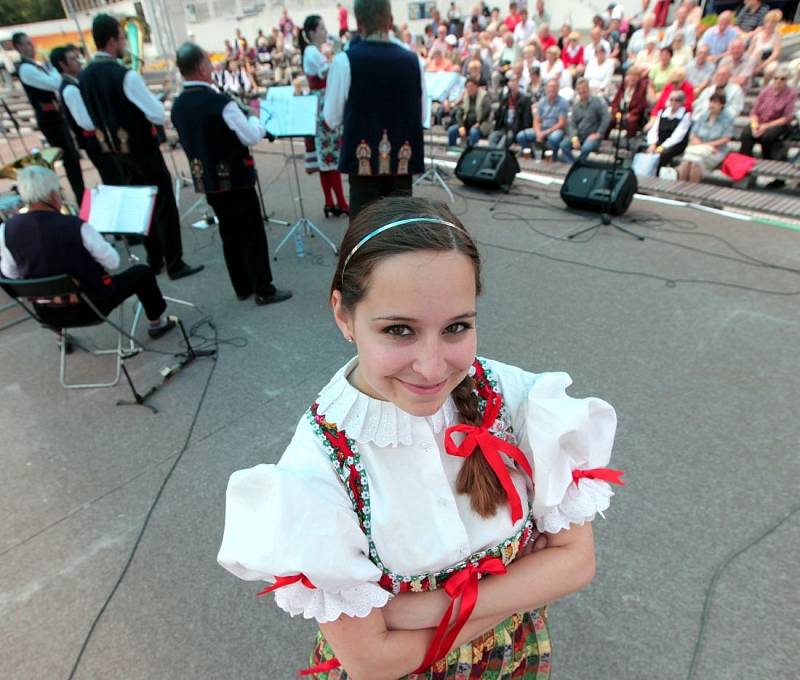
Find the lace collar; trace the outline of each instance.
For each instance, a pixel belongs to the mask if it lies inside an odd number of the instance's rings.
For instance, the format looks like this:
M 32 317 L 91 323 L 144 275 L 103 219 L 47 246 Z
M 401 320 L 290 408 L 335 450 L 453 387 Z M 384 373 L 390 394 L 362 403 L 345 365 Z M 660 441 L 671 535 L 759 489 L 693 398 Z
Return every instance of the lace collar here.
M 326 420 L 336 424 L 339 429 L 345 431 L 349 437 L 360 443 L 371 442 L 380 447 L 406 445 L 412 445 L 412 423 L 418 420 L 425 420 L 436 434 L 458 422 L 458 413 L 451 396 L 435 414 L 423 417 L 411 415 L 389 402 L 376 399 L 365 395 L 349 383 L 347 377 L 357 365 L 357 357 L 353 357 L 345 366 L 341 368 L 319 394 L 317 401 L 319 413 L 324 415 Z

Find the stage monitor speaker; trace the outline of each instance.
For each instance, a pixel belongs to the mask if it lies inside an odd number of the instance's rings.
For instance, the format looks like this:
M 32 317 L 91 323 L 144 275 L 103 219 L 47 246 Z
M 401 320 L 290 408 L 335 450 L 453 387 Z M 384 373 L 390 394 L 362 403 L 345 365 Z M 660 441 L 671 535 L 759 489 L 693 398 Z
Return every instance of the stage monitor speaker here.
M 455 174 L 464 184 L 494 190 L 502 189 L 506 192 L 510 188 L 516 175 L 520 170 L 516 157 L 509 151 L 503 148 L 477 147 L 472 147 L 465 150 L 460 157 L 456 165 Z
M 561 198 L 569 207 L 617 215 L 623 214 L 629 207 L 638 188 L 636 176 L 630 168 L 613 168 L 608 164 L 594 162 L 578 161 L 573 164 L 568 173 L 561 188 Z M 609 187 L 611 195 L 609 200 Z

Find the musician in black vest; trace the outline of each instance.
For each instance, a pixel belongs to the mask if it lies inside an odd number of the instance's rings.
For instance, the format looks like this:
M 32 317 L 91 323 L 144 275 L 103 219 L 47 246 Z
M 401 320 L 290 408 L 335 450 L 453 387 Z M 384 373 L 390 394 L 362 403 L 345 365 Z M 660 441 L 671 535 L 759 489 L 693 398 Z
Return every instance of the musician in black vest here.
M 166 304 L 152 271 L 146 264 L 135 265 L 117 274 L 108 273 L 119 266 L 120 258 L 113 246 L 103 238 L 97 230 L 77 217 L 62 214 L 58 178 L 52 170 L 38 166 L 27 166 L 18 173 L 17 184 L 19 194 L 28 207 L 28 212 L 14 216 L 6 224 L 0 224 L 0 272 L 4 277 L 14 279 L 40 278 L 68 274 L 77 280 L 81 289 L 102 314 L 107 315 L 122 302 L 133 295 L 137 296 L 150 323 L 148 333 L 151 338 L 159 337 L 175 326 L 175 321 L 165 317 Z M 88 306 L 82 302 L 57 310 L 67 318 L 87 318 Z
M 156 127 L 164 124 L 166 115 L 163 105 L 147 88 L 143 79 L 136 71 L 126 69 L 118 61 L 125 53 L 126 39 L 118 21 L 107 14 L 99 14 L 93 19 L 92 32 L 98 51 L 90 63 L 80 74 L 79 80 L 82 97 L 103 150 L 111 153 L 119 166 L 125 185 L 155 185 L 158 189 L 151 229 L 145 241 L 148 263 L 155 273 L 159 273 L 165 262 L 168 275 L 172 280 L 191 275 L 203 269 L 202 265 L 192 267 L 183 262 L 179 215 L 176 205 L 172 179 L 161 155 Z
M 658 168 L 671 165 L 673 159 L 684 152 L 688 144 L 691 125 L 691 114 L 685 109 L 685 93 L 681 90 L 673 89 L 669 96 L 668 102 L 654 121 L 647 134 L 648 153 L 659 153 Z
M 112 155 L 103 151 L 97 138 L 94 126 L 81 96 L 78 77 L 81 71 L 78 48 L 72 44 L 53 49 L 50 55 L 50 63 L 63 76 L 59 91 L 63 107 L 63 113 L 79 148 L 84 151 L 98 171 L 103 184 L 110 185 L 123 185 L 121 174 Z
M 231 283 L 238 298 L 243 301 L 255 293 L 255 303 L 261 305 L 284 301 L 291 297 L 291 291 L 276 289 L 272 282 L 267 241 L 255 183 L 256 178 L 253 158 L 249 149 L 265 137 L 265 130 L 257 117 L 245 115 L 243 107 L 226 94 L 219 93 L 212 87 L 213 68 L 206 52 L 195 44 L 186 42 L 177 50 L 176 63 L 184 80 L 184 88 L 172 107 L 171 118 L 188 159 L 196 192 L 206 194 L 206 200 L 217 215 L 224 256 Z
M 28 34 L 19 32 L 12 35 L 12 44 L 22 58 L 17 68 L 17 74 L 35 113 L 37 126 L 49 144 L 62 150 L 62 160 L 67 178 L 78 204 L 82 201 L 84 190 L 84 183 L 81 170 L 79 152 L 73 140 L 60 107 L 59 96 L 61 77 L 57 71 L 48 65 L 44 66 L 35 61 L 35 48 Z
M 329 71 L 323 116 L 329 128 L 344 125 L 339 170 L 349 175 L 351 217 L 373 200 L 389 195 L 412 195 L 412 175 L 424 172 L 423 130 L 422 123 L 426 102 L 424 80 L 424 67 L 416 55 L 390 36 L 392 17 L 390 0 L 355 0 L 354 11 L 362 39 L 351 43 L 347 51 L 336 55 Z

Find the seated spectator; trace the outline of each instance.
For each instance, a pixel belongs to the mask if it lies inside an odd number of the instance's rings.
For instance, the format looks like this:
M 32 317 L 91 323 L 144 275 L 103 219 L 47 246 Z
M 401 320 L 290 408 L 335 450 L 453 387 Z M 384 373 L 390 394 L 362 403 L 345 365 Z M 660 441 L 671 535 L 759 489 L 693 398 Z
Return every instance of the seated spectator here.
M 557 46 L 557 38 L 552 34 L 548 23 L 542 23 L 537 30 L 537 38 L 542 50 L 545 51 L 552 46 Z
M 584 73 L 584 77 L 588 80 L 591 94 L 607 99 L 609 94 L 609 89 L 615 69 L 615 64 L 607 57 L 604 45 L 600 44 L 596 48 L 594 57 L 586 66 Z
M 530 99 L 532 103 L 536 103 L 544 96 L 545 90 L 545 84 L 541 77 L 540 68 L 538 65 L 530 68 L 523 76 L 520 80 L 521 89 Z
M 560 29 L 560 33 L 559 37 L 557 41 L 557 45 L 562 52 L 569 40 L 570 35 L 574 32 L 577 37 L 577 40 L 579 40 L 579 34 L 573 31 L 571 24 L 564 22 Z
M 505 34 L 504 43 L 504 47 L 500 53 L 499 62 L 501 69 L 509 66 L 522 57 L 522 53 L 520 45 L 515 42 L 514 36 L 511 32 Z
M 696 28 L 699 24 L 702 18 L 704 9 L 699 0 L 683 0 L 680 6 L 685 6 L 688 8 L 687 23 L 695 27 Z
M 569 112 L 569 105 L 558 93 L 558 83 L 552 79 L 546 86 L 546 95 L 538 103 L 533 105 L 533 128 L 521 130 L 517 135 L 516 140 L 523 150 L 533 148 L 540 150 L 548 148 L 552 151 L 550 160 L 556 160 L 559 148 L 565 134 Z
M 694 47 L 696 42 L 696 35 L 695 26 L 691 24 L 687 21 L 690 9 L 686 4 L 677 7 L 673 23 L 666 29 L 662 45 L 673 45 L 675 37 L 682 34 L 685 46 L 691 51 Z
M 576 77 L 582 74 L 585 67 L 585 62 L 584 47 L 579 43 L 580 37 L 577 32 L 571 32 L 562 51 L 561 56 L 564 66 L 570 71 L 572 76 Z
M 488 94 L 485 89 L 480 88 L 478 82 L 474 79 L 467 79 L 464 96 L 460 107 L 455 112 L 455 121 L 448 129 L 448 142 L 450 147 L 456 147 L 459 140 L 465 140 L 468 148 L 475 145 L 482 138 L 486 138 L 491 130 L 491 102 Z
M 472 78 L 478 80 L 480 87 L 488 87 L 489 82 L 487 80 L 484 76 L 485 71 L 483 63 L 478 59 L 472 59 L 472 60 L 464 62 L 464 76 L 467 78 Z
M 662 47 L 659 51 L 659 61 L 649 70 L 650 85 L 651 89 L 649 95 L 650 102 L 655 102 L 661 94 L 663 90 L 669 82 L 672 72 L 674 68 L 672 64 L 672 47 Z
M 628 42 L 628 56 L 629 60 L 634 60 L 638 54 L 646 48 L 647 40 L 654 37 L 657 45 L 658 39 L 658 32 L 654 27 L 655 19 L 653 14 L 648 13 L 643 16 L 641 28 L 635 31 Z
M 617 64 L 621 63 L 625 37 L 623 33 L 619 19 L 612 19 L 608 29 L 604 32 L 604 37 L 610 46 L 609 59 L 611 59 Z
M 486 30 L 490 32 L 494 32 L 498 31 L 500 27 L 503 23 L 500 16 L 500 10 L 498 7 L 494 7 L 491 12 L 488 23 L 487 22 Z
M 519 14 L 520 20 L 514 29 L 513 36 L 515 40 L 520 47 L 527 45 L 530 40 L 536 35 L 536 25 L 534 21 L 528 17 L 527 9 L 522 9 Z
M 646 140 L 648 153 L 659 153 L 659 168 L 670 165 L 673 159 L 684 151 L 688 143 L 691 120 L 691 115 L 684 106 L 685 94 L 680 90 L 673 90 L 668 99 L 668 106 L 661 110 L 648 132 Z
M 782 14 L 780 10 L 772 10 L 765 15 L 764 24 L 751 35 L 748 51 L 748 55 L 754 64 L 754 74 L 763 73 L 766 81 L 770 78 L 778 64 L 782 45 L 782 36 L 777 29 L 782 19 Z
M 226 73 L 225 86 L 225 92 L 236 96 L 243 100 L 248 98 L 253 94 L 254 88 L 252 81 L 245 70 L 242 69 L 240 61 L 234 61 L 230 63 L 230 70 Z
M 543 23 L 551 23 L 550 17 L 549 13 L 545 9 L 544 0 L 536 0 L 534 10 L 532 14 L 532 18 L 539 26 Z
M 585 160 L 588 155 L 599 147 L 607 131 L 610 121 L 609 107 L 605 101 L 590 94 L 588 81 L 583 78 L 579 78 L 576 84 L 576 97 L 572 104 L 568 136 L 561 142 L 560 149 L 566 163 L 573 163 L 575 159 L 573 152 L 579 151 L 579 160 Z
M 746 91 L 750 84 L 755 65 L 745 52 L 745 44 L 742 39 L 738 38 L 731 42 L 729 49 L 729 54 L 723 57 L 719 62 L 719 66 L 727 67 L 730 71 L 731 75 L 730 79 L 741 87 Z
M 138 296 L 149 322 L 148 333 L 151 338 L 157 338 L 176 326 L 176 322 L 163 316 L 167 306 L 158 286 L 154 272 L 148 265 L 138 264 L 111 276 L 109 272 L 119 267 L 120 258 L 113 246 L 102 237 L 95 228 L 77 217 L 61 214 L 62 202 L 59 178 L 52 170 L 33 164 L 20 170 L 17 177 L 17 189 L 29 212 L 16 215 L 0 226 L 0 273 L 7 279 L 34 279 L 68 274 L 78 281 L 81 290 L 105 317 L 132 295 Z M 89 306 L 80 301 L 63 312 L 73 318 L 76 310 L 85 309 Z M 66 351 L 70 351 L 69 339 L 59 337 L 59 341 L 67 343 Z
M 678 179 L 682 181 L 700 182 L 705 173 L 712 171 L 720 165 L 727 154 L 727 146 L 732 137 L 734 121 L 724 110 L 726 103 L 724 92 L 715 92 L 709 99 L 708 108 L 701 113 L 695 115 L 690 133 L 689 143 L 683 155 L 682 161 L 678 169 Z
M 777 69 L 770 85 L 761 91 L 751 112 L 749 124 L 742 132 L 740 153 L 752 156 L 754 144 L 760 143 L 763 158 L 771 160 L 783 160 L 786 150 L 781 140 L 788 130 L 789 124 L 794 120 L 797 101 L 797 91 L 786 84 L 790 74 L 788 65 L 781 65 Z
M 623 83 L 617 91 L 611 105 L 611 111 L 614 121 L 618 121 L 618 116 L 622 115 L 622 126 L 629 138 L 635 137 L 643 126 L 648 105 L 647 94 L 649 86 L 648 79 L 639 68 L 631 67 L 625 75 Z
M 701 44 L 697 47 L 695 59 L 686 67 L 686 76 L 688 81 L 693 85 L 696 95 L 706 88 L 710 83 L 715 70 L 715 64 L 708 59 L 710 48 L 706 45 Z
M 674 67 L 678 67 L 685 68 L 691 63 L 694 57 L 692 49 L 685 44 L 684 34 L 681 32 L 675 35 L 670 46 L 673 50 L 672 63 Z
M 559 82 L 562 74 L 565 70 L 564 64 L 560 59 L 560 51 L 556 46 L 552 46 L 545 52 L 545 60 L 540 65 L 540 71 L 542 79 L 546 84 L 551 79 L 555 79 Z
M 430 47 L 430 52 L 437 49 L 440 50 L 443 55 L 446 53 L 448 46 L 446 38 L 447 38 L 447 27 L 443 24 L 437 25 L 436 36 Z
M 701 39 L 701 43 L 709 46 L 709 59 L 716 64 L 727 52 L 731 42 L 737 37 L 738 33 L 735 27 L 731 25 L 733 16 L 731 11 L 723 11 L 719 16 L 716 26 L 708 29 L 703 35 Z
M 494 129 L 489 136 L 489 145 L 495 147 L 505 147 L 515 139 L 519 131 L 530 128 L 532 124 L 531 101 L 527 95 L 521 93 L 519 80 L 515 77 L 510 77 L 507 84 L 508 91 L 504 94 L 494 115 Z
M 516 27 L 522 19 L 520 14 L 518 11 L 518 3 L 513 1 L 509 3 L 509 12 L 503 21 L 505 26 L 512 34 Z
M 688 112 L 692 113 L 695 92 L 693 87 L 690 82 L 686 79 L 684 69 L 676 68 L 672 73 L 669 82 L 662 92 L 651 112 L 651 120 L 659 114 L 667 105 L 668 99 L 674 91 L 682 91 L 684 95 L 682 104 Z
M 450 71 L 452 65 L 445 58 L 443 52 L 438 48 L 436 48 L 431 51 L 430 56 L 427 62 L 425 70 L 433 73 Z
M 480 46 L 479 44 L 470 45 L 468 52 L 469 56 L 464 61 L 462 68 L 462 74 L 466 77 L 470 76 L 469 69 L 474 67 L 476 61 L 479 66 L 479 79 L 481 82 L 481 86 L 487 86 L 491 81 L 492 66 L 490 62 L 483 58 L 481 54 Z M 474 71 L 472 75 L 474 76 Z
M 603 38 L 603 30 L 596 26 L 591 29 L 589 43 L 584 48 L 584 58 L 586 65 L 594 58 L 597 48 L 602 45 L 607 55 L 610 53 L 610 46 L 607 41 Z
M 658 38 L 654 35 L 647 37 L 645 48 L 638 53 L 633 65 L 649 75 L 650 70 L 658 64 L 660 60 L 660 51 L 657 47 L 658 43 Z
M 749 34 L 763 25 L 766 16 L 769 11 L 769 7 L 760 0 L 744 0 L 742 7 L 737 12 L 735 17 L 736 21 L 736 26 L 742 34 Z
M 730 81 L 730 73 L 727 67 L 722 66 L 717 69 L 712 77 L 712 83 L 696 97 L 693 107 L 694 118 L 697 119 L 700 113 L 707 111 L 711 96 L 716 92 L 724 92 L 726 101 L 725 112 L 734 123 L 744 108 L 744 93 L 741 87 Z

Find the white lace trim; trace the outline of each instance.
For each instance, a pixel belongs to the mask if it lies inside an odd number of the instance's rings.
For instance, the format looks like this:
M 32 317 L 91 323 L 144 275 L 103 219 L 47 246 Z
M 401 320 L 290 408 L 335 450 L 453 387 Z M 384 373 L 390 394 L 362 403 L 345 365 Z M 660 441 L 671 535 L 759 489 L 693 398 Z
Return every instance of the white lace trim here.
M 372 609 L 385 606 L 392 594 L 383 589 L 375 583 L 368 582 L 337 592 L 309 589 L 301 583 L 295 583 L 281 588 L 275 591 L 275 601 L 278 607 L 293 616 L 300 614 L 307 619 L 315 618 L 319 623 L 332 622 L 343 614 L 353 617 L 365 618 Z
M 614 494 L 609 483 L 604 481 L 584 478 L 579 481 L 579 487 L 573 482 L 568 486 L 563 499 L 559 505 L 548 509 L 542 516 L 536 519 L 537 528 L 542 532 L 555 533 L 567 528 L 572 524 L 582 525 L 587 521 L 592 521 L 597 513 L 601 514 L 610 506 L 610 499 Z
M 380 447 L 405 445 L 412 445 L 412 424 L 418 417 L 407 413 L 390 402 L 383 401 L 367 396 L 348 383 L 347 376 L 355 366 L 357 361 L 357 357 L 345 365 L 322 390 L 318 397 L 319 412 L 330 422 L 335 423 L 340 430 L 346 431 L 348 436 L 361 443 L 371 442 Z M 435 434 L 457 423 L 458 412 L 452 398 L 448 398 L 440 410 L 431 416 L 424 417 Z

